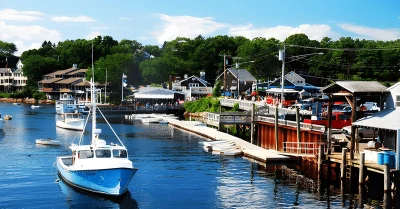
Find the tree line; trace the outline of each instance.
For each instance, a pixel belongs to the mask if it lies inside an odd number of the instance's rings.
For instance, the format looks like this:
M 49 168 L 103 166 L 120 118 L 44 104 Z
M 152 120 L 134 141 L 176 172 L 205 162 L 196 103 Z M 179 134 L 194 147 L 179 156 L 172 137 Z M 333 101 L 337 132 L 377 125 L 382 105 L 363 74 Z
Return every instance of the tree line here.
M 400 39 L 393 41 L 381 41 L 358 39 L 343 37 L 336 40 L 326 37 L 320 41 L 310 40 L 306 34 L 295 34 L 288 37 L 282 42 L 274 38 L 266 39 L 261 37 L 250 39 L 239 36 L 235 37 L 223 35 L 206 38 L 200 35 L 192 39 L 178 36 L 175 40 L 164 42 L 162 46 L 152 45 L 143 45 L 137 41 L 124 39 L 120 41 L 115 40 L 110 36 L 99 36 L 91 40 L 80 39 L 74 40 L 66 40 L 55 44 L 45 40 L 39 49 L 34 49 L 23 52 L 21 56 L 24 65 L 23 72 L 28 78 L 28 88 L 36 88 L 43 75 L 59 70 L 70 68 L 73 64 L 77 64 L 79 68 L 88 69 L 87 78 L 91 78 L 92 52 L 92 44 L 95 73 L 95 81 L 104 83 L 107 75 L 107 80 L 111 85 L 111 91 L 120 92 L 122 72 L 127 75 L 128 84 L 135 86 L 146 84 L 167 82 L 169 74 L 181 75 L 185 74 L 198 76 L 202 71 L 206 73 L 206 80 L 213 83 L 216 77 L 223 72 L 224 65 L 223 56 L 227 57 L 227 67 L 234 67 L 235 63 L 239 63 L 241 68 L 245 68 L 259 80 L 264 81 L 279 77 L 281 72 L 282 62 L 278 60 L 278 51 L 285 46 L 286 52 L 286 59 L 285 72 L 294 71 L 298 73 L 335 80 L 377 80 L 383 82 L 398 82 L 400 77 Z M 0 41 L 0 67 L 4 67 L 4 58 L 6 57 L 16 63 L 17 57 L 13 55 L 17 50 L 15 44 Z M 314 53 L 324 53 L 320 55 L 300 56 Z

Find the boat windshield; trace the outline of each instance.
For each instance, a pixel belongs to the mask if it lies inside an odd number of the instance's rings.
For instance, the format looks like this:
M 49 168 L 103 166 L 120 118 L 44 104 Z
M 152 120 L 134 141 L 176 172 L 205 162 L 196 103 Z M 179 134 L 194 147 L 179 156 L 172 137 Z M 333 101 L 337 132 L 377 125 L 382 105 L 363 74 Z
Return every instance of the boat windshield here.
M 78 154 L 78 158 L 83 159 L 89 158 L 93 158 L 94 154 L 93 156 L 93 150 L 79 150 Z
M 127 158 L 127 151 L 125 150 L 114 149 L 113 152 L 113 156 L 116 158 Z
M 107 149 L 99 149 L 95 151 L 96 153 L 96 157 L 99 158 L 110 158 L 111 156 L 111 151 Z

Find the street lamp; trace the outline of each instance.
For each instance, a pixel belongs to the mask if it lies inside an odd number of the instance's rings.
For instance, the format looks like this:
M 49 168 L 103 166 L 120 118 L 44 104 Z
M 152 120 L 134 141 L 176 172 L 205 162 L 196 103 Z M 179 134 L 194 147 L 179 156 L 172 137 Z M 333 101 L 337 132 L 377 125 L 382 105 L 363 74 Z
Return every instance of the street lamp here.
M 282 50 L 279 50 L 279 60 L 283 61 L 282 62 L 282 70 L 281 87 L 281 98 L 280 107 L 285 107 L 283 106 L 284 98 L 284 83 L 285 77 L 284 79 L 285 61 L 285 44 L 284 47 Z M 300 55 L 289 57 L 290 58 L 295 58 L 287 63 L 303 58 L 308 57 L 306 56 L 317 55 L 323 55 L 322 51 L 321 53 L 313 53 Z

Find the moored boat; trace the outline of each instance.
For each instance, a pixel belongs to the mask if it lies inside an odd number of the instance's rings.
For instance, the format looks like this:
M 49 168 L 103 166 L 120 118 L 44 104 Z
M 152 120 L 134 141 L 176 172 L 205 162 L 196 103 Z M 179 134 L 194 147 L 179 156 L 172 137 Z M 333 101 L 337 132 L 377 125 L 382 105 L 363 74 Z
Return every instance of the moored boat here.
M 82 131 L 84 128 L 85 119 L 83 114 L 78 112 L 73 112 L 75 113 L 71 113 L 57 114 L 56 117 L 56 125 L 57 127 L 71 130 L 75 130 Z
M 5 120 L 11 120 L 12 118 L 12 116 L 10 115 L 6 115 L 2 118 Z
M 35 140 L 36 144 L 45 145 L 55 146 L 59 146 L 62 144 L 59 141 L 50 139 L 50 138 L 46 139 L 39 139 Z
M 31 105 L 32 110 L 33 109 L 37 109 L 42 107 L 43 106 L 35 105 Z
M 131 180 L 138 169 L 134 167 L 132 162 L 128 157 L 128 151 L 114 131 L 101 111 L 97 106 L 98 91 L 96 88 L 92 79 L 90 89 L 91 97 L 90 112 L 89 111 L 92 121 L 92 132 L 90 136 L 90 144 L 83 144 L 84 138 L 83 131 L 78 143 L 70 146 L 72 154 L 68 156 L 58 156 L 56 162 L 59 176 L 72 186 L 92 192 L 102 194 L 114 196 L 119 196 L 125 193 Z M 101 130 L 96 128 L 96 109 L 101 114 L 118 141 L 118 144 L 111 143 L 107 144 L 105 140 L 100 138 Z M 92 70 L 92 78 L 95 76 Z M 92 69 L 94 68 L 92 63 Z M 85 123 L 85 129 L 87 124 Z

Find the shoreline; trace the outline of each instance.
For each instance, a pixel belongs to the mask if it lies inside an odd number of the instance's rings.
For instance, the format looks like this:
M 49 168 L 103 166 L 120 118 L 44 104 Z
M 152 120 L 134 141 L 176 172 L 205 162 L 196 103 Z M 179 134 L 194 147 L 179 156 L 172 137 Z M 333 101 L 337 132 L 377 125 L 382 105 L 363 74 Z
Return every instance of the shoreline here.
M 37 100 L 33 98 L 0 98 L 0 102 L 13 103 L 18 103 L 35 104 L 55 104 L 55 101 L 51 100 Z

